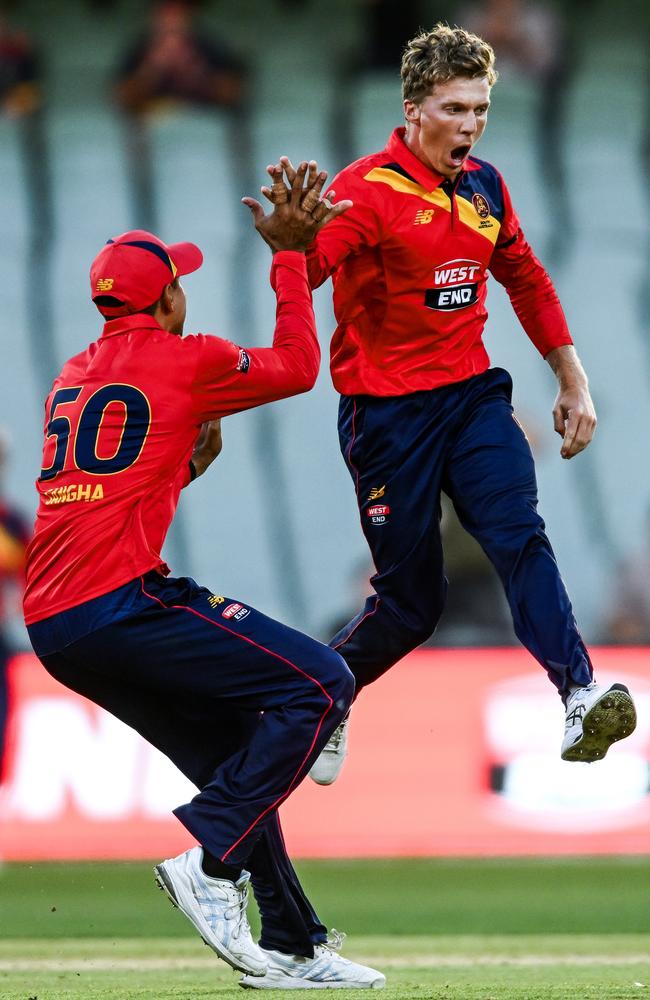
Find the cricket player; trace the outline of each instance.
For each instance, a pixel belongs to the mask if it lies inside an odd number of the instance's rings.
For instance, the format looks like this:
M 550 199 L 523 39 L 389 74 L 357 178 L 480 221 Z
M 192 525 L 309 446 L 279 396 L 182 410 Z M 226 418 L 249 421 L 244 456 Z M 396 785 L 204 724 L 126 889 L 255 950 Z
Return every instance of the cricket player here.
M 173 579 L 159 553 L 183 488 L 205 469 L 221 448 L 220 417 L 312 389 L 318 371 L 319 354 L 304 252 L 319 229 L 351 206 L 345 200 L 334 209 L 319 197 L 326 177 L 313 162 L 299 166 L 291 192 L 267 217 L 254 199 L 246 199 L 257 229 L 274 251 L 270 277 L 278 302 L 273 347 L 252 350 L 211 335 L 183 336 L 187 300 L 180 279 L 202 265 L 202 253 L 192 242 L 167 245 L 150 232 L 134 231 L 109 239 L 90 267 L 91 297 L 106 321 L 100 338 L 65 364 L 46 401 L 43 464 L 36 486 L 40 497 L 34 538 L 28 549 L 24 614 L 33 648 L 52 677 L 118 716 L 169 757 L 200 789 L 192 800 L 173 811 L 200 845 L 155 867 L 157 881 L 219 957 L 246 974 L 240 985 L 274 989 L 328 983 L 350 987 L 381 987 L 382 974 L 343 959 L 304 894 L 286 853 L 277 812 L 280 803 L 295 789 L 350 706 L 354 680 L 339 653 L 259 613 L 247 603 L 200 586 L 190 578 Z M 263 929 L 259 946 L 253 939 L 245 910 L 250 879 L 260 907 Z
M 597 421 L 587 382 L 552 282 L 527 243 L 503 178 L 495 167 L 471 154 L 486 126 L 495 71 L 493 49 L 476 35 L 440 23 L 407 43 L 401 66 L 405 127 L 394 130 L 385 148 L 348 166 L 331 182 L 338 198 L 352 199 L 355 205 L 320 233 L 306 255 L 312 288 L 332 277 L 337 325 L 330 348 L 333 383 L 340 393 L 339 430 L 341 450 L 354 483 L 361 522 L 377 570 L 371 580 L 375 591 L 358 615 L 331 640 L 354 674 L 357 693 L 433 633 L 443 610 L 446 589 L 440 531 L 440 491 L 450 496 L 463 527 L 478 540 L 499 574 L 508 599 L 517 636 L 546 671 L 565 703 L 566 715 L 562 759 L 591 762 L 603 758 L 611 744 L 633 732 L 636 712 L 628 690 L 619 683 L 608 689 L 594 683 L 592 667 L 538 510 L 533 454 L 511 407 L 512 378 L 504 369 L 492 368 L 482 340 L 488 272 L 504 285 L 525 332 L 556 375 L 559 387 L 553 410 L 554 429 L 562 436 L 561 457 L 571 459 L 589 445 Z M 326 785 L 336 778 L 346 753 L 347 721 L 334 733 L 311 775 Z M 282 197 L 282 177 L 271 170 L 273 187 L 262 189 L 268 198 Z M 289 183 L 295 172 L 287 159 L 281 162 Z

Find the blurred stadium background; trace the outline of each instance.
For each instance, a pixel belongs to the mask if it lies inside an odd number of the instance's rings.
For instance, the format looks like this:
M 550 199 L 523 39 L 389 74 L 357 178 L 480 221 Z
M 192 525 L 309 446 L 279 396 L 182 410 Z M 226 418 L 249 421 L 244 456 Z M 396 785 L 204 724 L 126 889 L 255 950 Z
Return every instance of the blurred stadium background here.
M 492 569 L 445 512 L 450 584 L 450 610 L 433 642 L 367 692 L 355 711 L 352 755 L 340 783 L 326 791 L 306 782 L 284 809 L 290 847 L 301 858 L 548 854 L 639 856 L 626 867 L 581 869 L 572 898 L 576 912 L 603 904 L 591 894 L 606 885 L 614 916 L 609 926 L 577 922 L 578 932 L 648 932 L 648 907 L 635 887 L 647 882 L 650 841 L 650 681 L 650 468 L 646 438 L 650 417 L 648 181 L 650 177 L 649 10 L 646 0 L 587 0 L 479 0 L 463 3 L 392 0 L 267 0 L 207 0 L 184 13 L 170 3 L 27 0 L 0 4 L 0 214 L 3 333 L 0 342 L 0 424 L 7 440 L 2 492 L 30 520 L 34 512 L 44 396 L 62 361 L 98 336 L 101 326 L 87 293 L 88 264 L 107 237 L 134 227 L 152 228 L 167 240 L 193 239 L 205 250 L 205 267 L 186 280 L 189 330 L 219 333 L 245 345 L 268 344 L 274 326 L 268 255 L 238 199 L 259 189 L 266 164 L 281 155 L 315 158 L 333 174 L 347 162 L 382 145 L 401 115 L 398 66 L 404 40 L 441 18 L 474 27 L 495 43 L 501 76 L 479 156 L 495 162 L 506 176 L 527 236 L 555 280 L 591 383 L 601 423 L 592 449 L 571 463 L 561 463 L 550 418 L 555 379 L 522 332 L 501 288 L 491 282 L 486 342 L 493 361 L 514 375 L 516 408 L 536 453 L 542 510 L 578 616 L 601 676 L 628 679 L 638 695 L 640 722 L 636 736 L 595 769 L 557 761 L 561 710 L 543 675 L 515 643 Z M 186 574 L 324 639 L 356 610 L 366 592 L 370 569 L 336 435 L 336 399 L 325 364 L 312 394 L 224 421 L 224 453 L 208 475 L 184 494 L 166 554 L 175 574 Z M 14 651 L 8 750 L 0 792 L 0 857 L 10 860 L 154 858 L 184 847 L 188 838 L 167 813 L 187 792 L 177 774 L 123 727 L 51 682 L 26 650 L 26 636 L 8 596 L 3 629 Z M 497 891 L 487 862 L 485 891 L 476 861 L 453 868 L 454 886 L 479 886 L 455 916 L 445 902 L 444 868 L 415 867 L 412 880 L 432 886 L 403 933 L 509 933 L 571 929 L 544 912 L 527 924 L 511 919 L 549 879 L 549 865 L 514 870 L 513 885 L 520 904 L 495 916 L 485 904 Z M 32 870 L 10 863 L 0 874 L 0 891 L 8 902 L 1 935 L 48 937 L 53 925 L 39 917 L 46 897 L 30 893 Z M 389 918 L 372 925 L 388 864 L 374 860 L 354 870 L 367 907 L 350 922 L 356 933 L 395 933 Z M 328 285 L 314 295 L 324 357 L 333 322 Z M 306 869 L 324 894 L 345 868 L 321 862 Z M 467 708 L 466 725 L 449 722 L 444 705 L 462 696 Z M 187 15 L 194 25 L 189 45 L 170 37 Z M 41 869 L 45 886 L 61 886 L 62 869 Z M 184 933 L 177 923 L 162 923 L 153 933 Z M 116 918 L 101 933 L 131 933 Z M 89 927 L 80 920 L 61 934 L 83 935 Z M 94 906 L 92 893 L 80 890 L 78 906 Z M 158 66 L 158 89 L 141 67 Z

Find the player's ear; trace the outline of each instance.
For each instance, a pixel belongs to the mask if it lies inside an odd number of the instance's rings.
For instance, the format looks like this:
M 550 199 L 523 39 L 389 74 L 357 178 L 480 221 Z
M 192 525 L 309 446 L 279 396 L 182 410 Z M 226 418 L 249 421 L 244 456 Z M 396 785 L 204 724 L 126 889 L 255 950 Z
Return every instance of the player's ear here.
M 408 123 L 420 125 L 420 106 L 409 100 L 404 100 L 403 105 L 405 118 Z
M 166 314 L 173 312 L 174 306 L 174 291 L 175 291 L 173 283 L 168 283 L 164 288 L 160 300 L 160 304 L 163 311 Z

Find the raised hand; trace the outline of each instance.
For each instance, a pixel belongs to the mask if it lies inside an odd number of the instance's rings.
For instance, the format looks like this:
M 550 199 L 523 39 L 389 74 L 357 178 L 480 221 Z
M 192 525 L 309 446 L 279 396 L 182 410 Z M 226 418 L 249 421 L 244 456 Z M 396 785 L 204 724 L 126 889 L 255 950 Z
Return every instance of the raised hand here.
M 242 202 L 250 208 L 257 231 L 274 251 L 285 250 L 305 251 L 320 229 L 352 206 L 352 201 L 342 201 L 334 206 L 330 198 L 320 198 L 327 176 L 327 171 L 319 171 L 316 161 L 301 162 L 296 170 L 286 156 L 282 157 L 279 163 L 266 167 L 272 181 L 272 187 L 262 187 L 262 192 L 274 206 L 271 214 L 265 216 L 263 206 L 256 200 L 250 197 L 243 198 Z

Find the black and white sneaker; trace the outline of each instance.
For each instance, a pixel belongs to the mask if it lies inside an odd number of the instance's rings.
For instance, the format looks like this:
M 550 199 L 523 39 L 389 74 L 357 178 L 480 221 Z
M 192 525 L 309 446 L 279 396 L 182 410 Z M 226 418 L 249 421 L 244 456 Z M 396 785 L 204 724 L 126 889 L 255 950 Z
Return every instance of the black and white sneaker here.
M 593 762 L 604 758 L 611 744 L 630 735 L 636 727 L 636 710 L 628 689 L 625 685 L 616 683 L 607 688 L 592 681 L 588 686 L 576 689 L 569 695 L 566 705 L 565 733 L 561 751 L 562 760 L 570 761 Z

